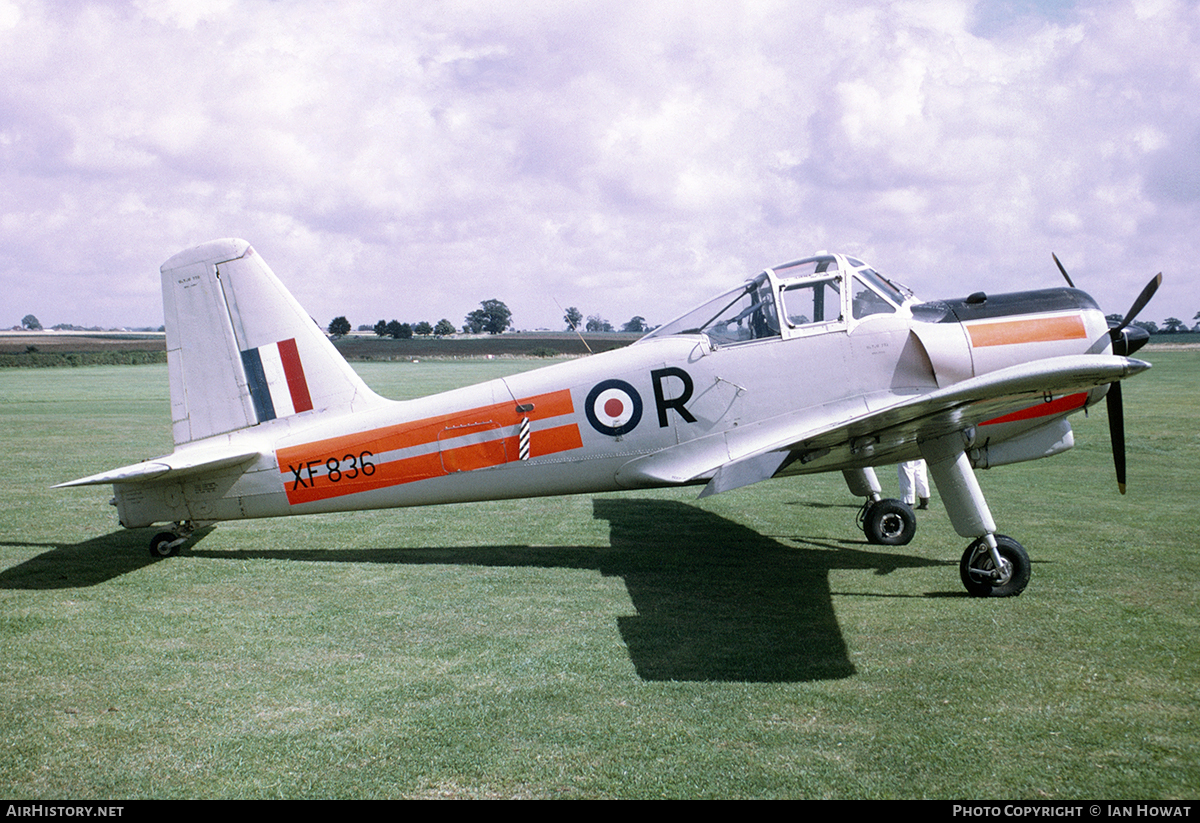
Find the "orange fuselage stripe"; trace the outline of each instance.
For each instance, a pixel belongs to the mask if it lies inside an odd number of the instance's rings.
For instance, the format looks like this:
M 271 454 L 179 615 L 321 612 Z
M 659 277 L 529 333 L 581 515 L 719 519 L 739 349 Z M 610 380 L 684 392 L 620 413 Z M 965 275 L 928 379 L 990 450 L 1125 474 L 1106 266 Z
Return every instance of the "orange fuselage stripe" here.
M 1040 342 L 1048 342 L 1077 339 L 1086 339 L 1087 335 L 1082 317 L 1077 314 L 1057 317 L 1041 318 L 1032 318 L 973 324 L 967 327 L 973 347 L 982 347 Z
M 568 389 L 516 401 L 475 408 L 281 449 L 275 454 L 290 504 L 296 504 L 351 494 L 517 461 L 519 452 L 519 438 L 511 435 L 454 447 L 455 438 L 470 435 L 480 436 L 517 426 L 525 416 L 533 422 L 573 414 L 574 409 Z M 578 425 L 572 424 L 530 431 L 530 459 L 582 447 Z M 383 454 L 438 443 L 439 450 L 383 462 Z M 527 414 L 516 410 L 517 404 L 534 406 Z

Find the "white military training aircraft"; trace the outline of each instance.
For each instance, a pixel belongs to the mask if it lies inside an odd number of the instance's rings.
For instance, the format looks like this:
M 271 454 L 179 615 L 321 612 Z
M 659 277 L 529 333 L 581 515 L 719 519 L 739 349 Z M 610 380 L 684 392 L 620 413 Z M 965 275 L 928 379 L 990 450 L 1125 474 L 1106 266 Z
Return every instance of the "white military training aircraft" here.
M 916 518 L 904 502 L 882 499 L 873 467 L 924 457 L 956 532 L 973 540 L 961 558 L 961 580 L 973 596 L 1011 596 L 1022 592 L 1031 573 L 1028 555 L 1016 541 L 999 534 L 972 469 L 1042 458 L 1073 447 L 1069 415 L 1108 397 L 1118 481 L 1124 491 L 1124 450 L 1119 382 L 1150 367 L 1129 357 L 1148 337 L 1130 323 L 1162 281 L 1153 278 L 1120 325 L 1111 328 L 1093 299 L 1072 287 L 924 302 L 853 257 L 826 253 L 771 268 L 650 333 L 626 348 L 415 400 L 389 402 L 369 389 L 246 241 L 226 238 L 179 253 L 161 267 L 175 451 L 170 454 L 60 485 L 113 485 L 120 523 L 127 528 L 174 523 L 150 542 L 153 556 L 173 556 L 197 526 L 223 520 L 698 484 L 703 497 L 780 476 L 841 470 L 852 492 L 865 498 L 861 520 L 869 542 L 897 545 L 911 540 Z

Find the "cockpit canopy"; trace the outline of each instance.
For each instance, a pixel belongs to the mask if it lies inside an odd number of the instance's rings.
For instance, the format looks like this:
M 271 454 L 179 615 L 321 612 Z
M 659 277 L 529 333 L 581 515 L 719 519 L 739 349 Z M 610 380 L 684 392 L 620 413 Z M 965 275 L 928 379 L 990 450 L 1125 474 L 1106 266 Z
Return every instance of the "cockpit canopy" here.
M 833 254 L 822 254 L 767 269 L 745 283 L 651 332 L 645 339 L 684 334 L 705 334 L 715 346 L 773 338 L 799 336 L 849 325 L 872 315 L 898 312 L 912 296 L 911 291 L 884 278 L 860 260 Z

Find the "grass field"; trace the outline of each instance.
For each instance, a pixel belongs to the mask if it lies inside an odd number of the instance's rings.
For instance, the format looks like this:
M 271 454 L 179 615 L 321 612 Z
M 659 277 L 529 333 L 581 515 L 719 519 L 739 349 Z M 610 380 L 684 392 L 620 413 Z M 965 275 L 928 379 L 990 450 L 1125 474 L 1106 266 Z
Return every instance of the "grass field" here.
M 11 798 L 376 797 L 1194 798 L 1200 795 L 1200 573 L 1195 524 L 1200 521 L 1200 352 L 1149 353 L 1156 368 L 1126 385 L 1130 494 L 1116 494 L 1103 409 L 1076 419 L 1077 448 L 1059 457 L 979 474 L 1001 530 L 1021 540 L 1034 560 L 1033 580 L 1020 598 L 992 601 L 965 597 L 956 566 L 966 541 L 954 534 L 936 496 L 911 545 L 886 552 L 866 544 L 853 525 L 856 506 L 838 475 L 765 483 L 697 502 L 694 489 L 350 514 L 220 525 L 180 557 L 153 562 L 145 549 L 151 531 L 120 531 L 106 489 L 50 490 L 53 483 L 170 451 L 165 365 L 0 372 L 0 441 L 7 466 L 0 481 L 0 795 Z M 539 365 L 535 360 L 358 365 L 367 381 L 389 397 L 413 396 Z

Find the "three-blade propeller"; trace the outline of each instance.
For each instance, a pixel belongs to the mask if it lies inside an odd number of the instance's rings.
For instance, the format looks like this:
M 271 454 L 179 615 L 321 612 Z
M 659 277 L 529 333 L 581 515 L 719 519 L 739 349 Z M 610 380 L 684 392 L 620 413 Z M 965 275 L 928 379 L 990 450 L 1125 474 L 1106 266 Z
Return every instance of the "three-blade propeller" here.
M 1151 299 L 1161 284 L 1162 276 L 1161 271 L 1150 280 L 1121 321 L 1109 329 L 1108 338 L 1113 354 L 1128 357 L 1142 347 L 1149 339 L 1149 332 L 1139 327 L 1130 325 L 1139 313 Z M 1106 398 L 1113 457 L 1119 492 L 1126 494 L 1126 467 L 1124 421 L 1122 391 L 1120 382 L 1113 382 L 1109 387 Z M 1070 287 L 1074 289 L 1074 284 L 1056 255 L 1052 254 L 1054 261 Z M 1091 347 L 1090 351 L 1101 351 L 1106 343 L 1102 337 Z

